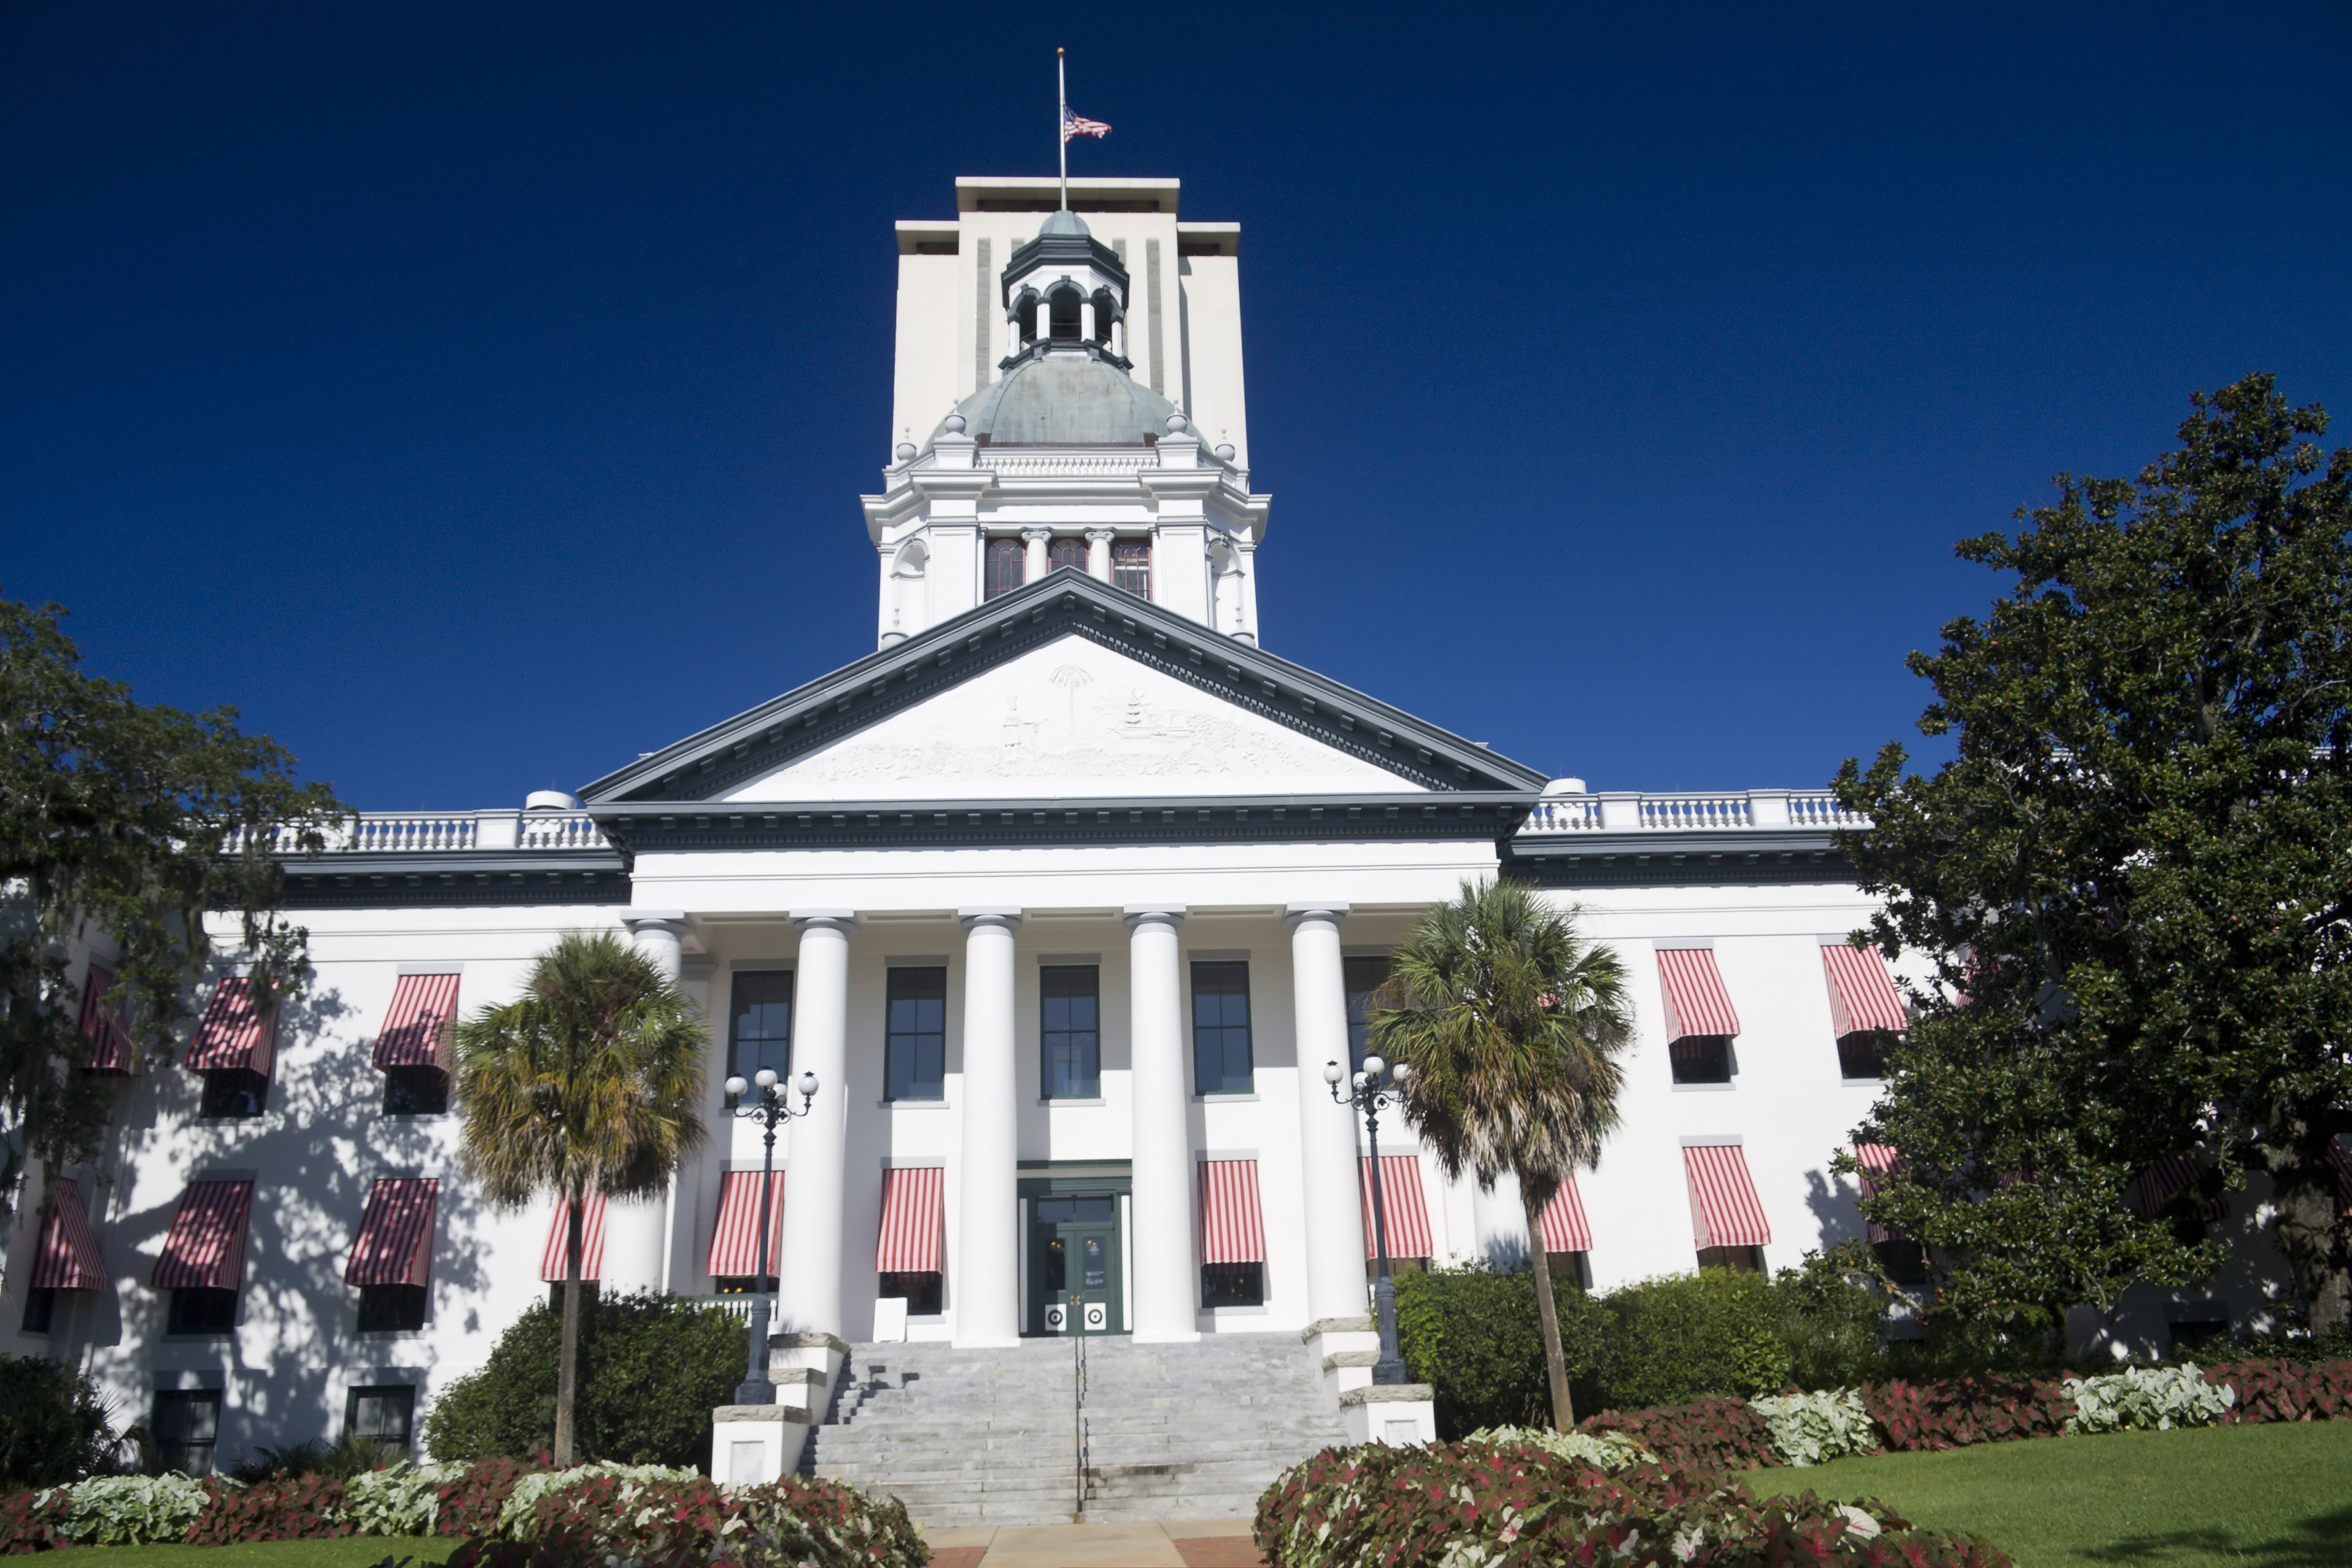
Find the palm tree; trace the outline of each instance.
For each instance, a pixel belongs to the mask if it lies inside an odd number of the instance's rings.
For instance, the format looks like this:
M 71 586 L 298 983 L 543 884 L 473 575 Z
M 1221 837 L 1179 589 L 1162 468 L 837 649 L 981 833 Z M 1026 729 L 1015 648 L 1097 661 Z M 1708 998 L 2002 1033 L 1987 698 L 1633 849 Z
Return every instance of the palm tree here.
M 1575 1169 L 1597 1166 L 1601 1139 L 1617 1125 L 1622 1068 L 1617 1059 L 1633 1033 L 1625 971 L 1614 950 L 1580 940 L 1570 917 L 1548 905 L 1522 883 L 1465 881 L 1458 899 L 1431 909 L 1392 956 L 1391 977 L 1371 999 L 1370 1041 L 1381 1055 L 1411 1064 L 1402 1112 L 1453 1180 L 1470 1170 L 1486 1191 L 1506 1173 L 1517 1175 L 1524 1207 L 1556 1428 L 1570 1430 L 1574 1416 L 1540 1215 Z
M 706 1033 L 699 1010 L 648 958 L 608 932 L 567 935 L 538 960 L 519 1000 L 481 1009 L 455 1030 L 455 1092 L 461 1112 L 465 1165 L 494 1207 L 513 1210 L 551 1191 L 563 1200 L 568 1215 L 553 1458 L 559 1468 L 572 1463 L 583 1215 L 592 1193 L 623 1198 L 657 1194 L 706 1135 L 697 1110 L 702 1092 Z

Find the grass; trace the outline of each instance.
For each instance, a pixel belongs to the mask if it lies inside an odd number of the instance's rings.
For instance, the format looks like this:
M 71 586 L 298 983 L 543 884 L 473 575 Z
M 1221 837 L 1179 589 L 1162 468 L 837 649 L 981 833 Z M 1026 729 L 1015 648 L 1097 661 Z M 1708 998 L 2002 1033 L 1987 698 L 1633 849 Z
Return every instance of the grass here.
M 2010 1554 L 2020 1568 L 2331 1568 L 2352 1564 L 2352 1421 L 2126 1433 L 1994 1444 L 1943 1452 L 1894 1454 L 1842 1459 L 1817 1467 L 1758 1470 L 1742 1477 L 1759 1493 L 1811 1490 L 1829 1498 L 1876 1497 L 1915 1522 L 1981 1536 Z
M 414 1558 L 416 1565 L 443 1563 L 462 1542 L 454 1538 L 393 1538 L 372 1536 L 324 1540 L 248 1543 L 222 1547 L 174 1545 L 77 1547 L 63 1560 L 77 1568 L 106 1568 L 110 1563 L 139 1568 L 370 1568 L 385 1559 Z

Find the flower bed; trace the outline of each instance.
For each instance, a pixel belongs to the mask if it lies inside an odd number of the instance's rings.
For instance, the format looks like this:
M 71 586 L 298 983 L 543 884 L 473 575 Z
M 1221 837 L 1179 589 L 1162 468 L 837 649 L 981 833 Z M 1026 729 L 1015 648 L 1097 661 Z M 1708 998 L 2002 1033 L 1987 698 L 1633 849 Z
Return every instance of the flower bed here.
M 1256 1542 L 1286 1568 L 1384 1568 L 1423 1563 L 1494 1568 L 1606 1562 L 1613 1568 L 1714 1568 L 1781 1563 L 1852 1564 L 1861 1568 L 2008 1568 L 2008 1559 L 1987 1544 L 1947 1532 L 1916 1529 L 1882 1505 L 1801 1497 L 1759 1500 L 1745 1487 L 1722 1477 L 1669 1464 L 1633 1466 L 1614 1474 L 1532 1442 L 1475 1441 L 1423 1448 L 1328 1449 L 1282 1475 L 1260 1500 L 1255 1529 Z
M 349 1536 L 437 1534 L 467 1538 L 451 1560 L 462 1568 L 588 1568 L 614 1556 L 673 1568 L 691 1563 L 763 1568 L 918 1568 L 929 1558 L 902 1505 L 829 1482 L 788 1477 L 768 1486 L 724 1491 L 696 1472 L 646 1467 L 586 1466 L 559 1472 L 494 1458 L 467 1466 L 394 1466 L 341 1481 L 322 1476 L 279 1476 L 248 1487 L 221 1479 L 110 1477 L 0 1499 L 0 1555 L 88 1544 L 138 1544 L 169 1542 L 205 1545 Z

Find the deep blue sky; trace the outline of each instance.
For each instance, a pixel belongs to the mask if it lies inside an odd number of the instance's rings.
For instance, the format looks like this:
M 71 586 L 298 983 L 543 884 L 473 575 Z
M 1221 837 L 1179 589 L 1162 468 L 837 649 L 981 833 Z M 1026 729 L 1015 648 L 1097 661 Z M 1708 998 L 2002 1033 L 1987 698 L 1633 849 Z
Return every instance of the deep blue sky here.
M 1900 661 L 2000 586 L 1949 549 L 2042 497 L 2053 472 L 2131 473 L 2168 443 L 2191 390 L 2272 369 L 2290 396 L 2352 415 L 2352 223 L 2343 195 L 2352 15 L 2341 3 L 2014 7 L 1073 7 L 1058 33 L 982 10 L 756 5 L 110 5 L 16 1 L 0 10 L 0 591 L 67 603 L 91 668 L 183 706 L 231 703 L 362 808 L 477 807 L 580 782 L 869 651 L 874 572 L 856 500 L 888 458 L 894 219 L 950 213 L 953 176 L 1051 168 L 1054 46 L 1070 47 L 1073 106 L 1117 130 L 1074 151 L 1074 172 L 1182 177 L 1185 216 L 1240 221 L 1255 485 L 1276 497 L 1260 587 L 1267 646 L 1535 765 L 1621 789 L 1809 786 L 1909 728 L 1927 695 Z

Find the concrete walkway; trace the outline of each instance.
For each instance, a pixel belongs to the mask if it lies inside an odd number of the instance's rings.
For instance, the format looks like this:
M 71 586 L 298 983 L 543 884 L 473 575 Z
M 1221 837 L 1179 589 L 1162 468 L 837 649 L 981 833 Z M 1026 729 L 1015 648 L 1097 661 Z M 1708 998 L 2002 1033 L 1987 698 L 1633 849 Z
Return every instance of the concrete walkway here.
M 923 1536 L 932 1550 L 932 1568 L 1253 1568 L 1264 1561 L 1251 1536 L 1251 1521 L 1228 1519 L 1088 1525 L 924 1529 Z

